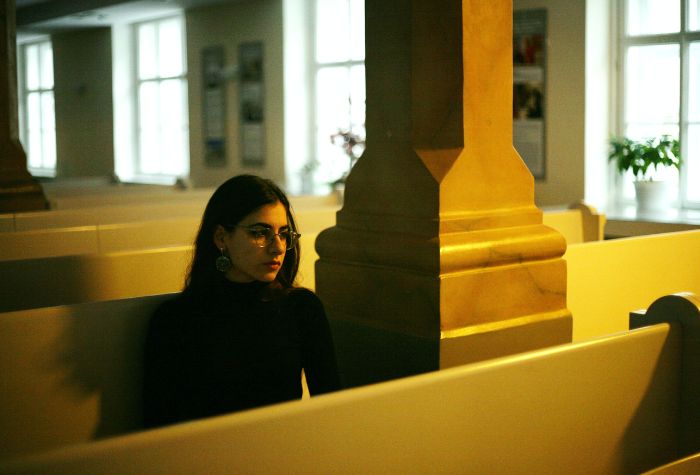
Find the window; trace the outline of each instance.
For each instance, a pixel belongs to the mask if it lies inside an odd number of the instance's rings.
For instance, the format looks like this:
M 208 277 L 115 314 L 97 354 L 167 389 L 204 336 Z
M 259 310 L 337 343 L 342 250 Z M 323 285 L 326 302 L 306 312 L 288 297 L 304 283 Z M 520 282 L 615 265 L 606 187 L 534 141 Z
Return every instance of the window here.
M 132 169 L 126 171 L 127 179 L 134 178 L 140 181 L 159 181 L 158 177 L 172 177 L 186 176 L 189 172 L 189 138 L 184 23 L 181 16 L 134 24 L 133 29 L 135 48 L 135 82 L 133 90 L 135 94 L 134 125 L 135 158 Z
M 639 139 L 666 134 L 679 138 L 684 162 L 680 174 L 673 169 L 661 170 L 655 177 L 673 180 L 679 186 L 678 204 L 683 207 L 700 207 L 700 0 L 621 0 L 622 18 L 620 40 L 621 74 L 619 84 L 621 106 L 618 133 L 632 138 Z M 618 191 L 623 201 L 633 198 L 632 174 L 624 178 Z
M 333 182 L 349 171 L 350 161 L 342 148 L 331 140 L 331 136 L 339 132 L 349 131 L 363 139 L 365 138 L 365 89 L 364 42 L 364 0 L 313 0 L 312 14 L 314 23 L 313 54 L 311 65 L 312 97 L 313 148 L 318 166 L 315 179 L 320 184 Z
M 55 176 L 56 170 L 56 143 L 54 97 L 53 56 L 51 41 L 41 41 L 22 45 L 20 49 L 21 68 L 20 73 L 20 134 L 27 155 L 28 169 L 32 174 L 42 176 Z

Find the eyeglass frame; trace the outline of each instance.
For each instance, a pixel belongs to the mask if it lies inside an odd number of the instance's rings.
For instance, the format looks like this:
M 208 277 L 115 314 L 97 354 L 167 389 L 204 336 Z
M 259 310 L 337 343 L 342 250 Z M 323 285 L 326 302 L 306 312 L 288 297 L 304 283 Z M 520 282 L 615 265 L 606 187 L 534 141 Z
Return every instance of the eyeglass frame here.
M 235 228 L 240 228 L 252 233 L 256 230 L 263 230 L 269 234 L 269 237 L 266 237 L 266 242 L 261 245 L 256 242 L 253 236 L 253 242 L 260 248 L 264 248 L 269 246 L 276 240 L 273 238 L 277 237 L 282 241 L 283 239 L 282 234 L 289 233 L 289 240 L 284 239 L 285 245 L 285 249 L 289 250 L 293 249 L 301 236 L 301 234 L 291 229 L 290 229 L 276 233 L 271 233 L 272 229 L 256 224 L 251 226 L 239 225 L 226 225 L 223 227 L 230 231 Z

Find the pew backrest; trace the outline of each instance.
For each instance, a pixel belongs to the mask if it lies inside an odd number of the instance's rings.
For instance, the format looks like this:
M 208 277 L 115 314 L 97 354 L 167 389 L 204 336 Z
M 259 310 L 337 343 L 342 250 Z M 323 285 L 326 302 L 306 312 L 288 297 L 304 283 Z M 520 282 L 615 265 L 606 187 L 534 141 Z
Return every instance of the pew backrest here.
M 625 330 L 628 326 L 628 313 L 633 310 L 643 308 L 657 296 L 686 291 L 700 294 L 700 259 L 700 230 L 696 230 L 576 244 L 568 246 L 564 258 L 567 262 L 567 306 L 573 315 L 573 337 L 575 341 Z
M 164 203 L 121 205 L 108 205 L 88 208 L 25 212 L 14 214 L 14 231 L 21 231 L 96 225 L 116 224 L 182 217 L 201 217 L 206 202 L 186 202 L 179 203 Z
M 604 214 L 600 213 L 593 207 L 584 203 L 575 203 L 565 209 L 561 208 L 543 208 L 543 224 L 553 228 L 563 235 L 568 245 L 601 240 L 604 238 L 604 230 L 606 222 L 606 218 Z
M 116 199 L 110 201 L 102 196 L 95 197 L 95 201 L 87 201 L 90 205 L 29 212 L 7 213 L 0 215 L 0 232 L 37 230 L 42 229 L 117 224 L 185 217 L 201 218 L 211 192 L 185 192 L 178 194 L 167 195 L 169 199 L 133 201 Z M 289 198 L 293 208 L 297 212 L 320 210 L 337 210 L 339 206 L 336 196 L 298 196 Z
M 124 251 L 9 260 L 0 260 L 0 312 L 103 300 L 118 299 L 181 291 L 183 287 L 186 271 L 192 255 L 192 245 Z M 314 245 L 317 233 L 303 233 L 301 240 L 301 258 L 296 281 L 298 285 L 313 289 L 315 285 L 315 262 L 318 258 Z M 102 241 L 101 245 L 110 245 L 116 249 L 125 243 L 119 239 L 120 233 L 126 239 L 132 239 L 137 236 L 129 236 L 129 226 L 113 228 L 113 241 Z M 143 239 L 148 239 L 158 233 L 145 233 Z M 72 244 L 66 240 L 65 246 Z
M 28 229 L 14 232 L 0 232 L 0 260 L 9 260 L 133 250 L 171 246 L 191 245 L 199 225 L 199 208 L 192 215 L 158 219 L 157 212 L 148 219 L 150 208 L 141 206 L 132 211 L 140 210 L 140 216 L 130 215 L 137 220 L 129 222 L 111 222 L 120 217 L 126 217 L 127 212 L 114 214 L 115 207 L 89 210 L 94 216 L 84 221 L 106 221 L 98 224 L 80 226 L 52 227 L 55 223 L 67 224 L 77 220 L 78 216 L 57 212 L 53 215 L 51 227 L 45 228 Z M 544 223 L 562 233 L 569 244 L 593 240 L 602 233 L 602 226 L 588 226 L 587 221 L 598 223 L 605 218 L 591 213 L 588 207 L 580 204 L 580 208 L 546 212 L 543 217 Z M 314 236 L 324 229 L 335 226 L 335 215 L 339 208 L 336 204 L 322 207 L 299 206 L 296 216 L 298 227 L 304 236 Z M 38 221 L 33 223 L 25 222 L 19 227 L 34 228 Z
M 158 295 L 123 300 L 88 303 L 79 305 L 50 307 L 16 312 L 0 313 L 0 408 L 0 459 L 19 453 L 40 451 L 50 447 L 86 441 L 115 434 L 122 434 L 142 427 L 140 392 L 142 373 L 141 355 L 147 323 L 156 306 L 172 295 Z
M 679 403 L 689 381 L 683 380 L 685 326 L 663 323 L 633 331 L 469 365 L 294 402 L 73 446 L 0 464 L 1 473 L 107 473 L 116 466 L 144 473 L 282 473 L 432 473 L 586 473 L 599 474 L 640 473 L 679 457 L 679 427 L 687 411 L 697 412 L 697 404 Z M 696 299 L 693 318 L 700 318 Z
M 191 246 L 175 247 L 111 253 L 62 256 L 48 258 L 0 261 L 0 311 L 8 311 L 150 295 L 175 292 L 183 288 L 186 269 L 191 256 Z

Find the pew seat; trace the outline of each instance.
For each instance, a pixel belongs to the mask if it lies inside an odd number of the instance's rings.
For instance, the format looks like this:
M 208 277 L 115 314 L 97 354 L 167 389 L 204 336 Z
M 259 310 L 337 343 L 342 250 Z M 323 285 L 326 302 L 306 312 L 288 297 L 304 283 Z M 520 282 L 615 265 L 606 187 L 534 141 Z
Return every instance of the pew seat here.
M 15 450 L 4 452 L 0 473 L 231 473 L 578 473 L 601 474 L 641 473 L 700 450 L 700 382 L 698 342 L 700 338 L 700 301 L 696 295 L 673 295 L 656 300 L 646 312 L 648 326 L 595 339 L 525 353 L 284 404 L 95 441 L 87 441 L 119 410 L 115 405 L 129 406 L 128 388 L 115 389 L 110 375 L 123 360 L 133 364 L 133 358 L 118 354 L 120 343 L 133 352 L 140 343 L 139 337 L 117 343 L 124 333 L 115 329 L 114 340 L 99 330 L 120 320 L 94 314 L 79 321 L 84 330 L 50 324 L 29 342 L 19 328 L 25 321 L 17 315 L 1 316 L 0 323 L 8 320 L 19 345 L 0 347 L 13 384 L 44 384 L 44 389 L 32 389 L 29 397 L 7 395 L 18 387 L 2 386 L 5 398 L 10 398 L 33 424 L 17 419 L 2 428 Z M 57 405 L 70 403 L 75 411 L 82 412 L 81 399 L 96 407 L 90 415 L 52 413 L 61 410 L 51 400 L 62 392 Z M 83 428 L 69 440 L 59 438 L 73 419 Z M 21 343 L 43 348 L 37 357 Z M 163 297 L 151 297 L 147 308 Z M 88 362 L 88 350 L 99 350 Z M 135 366 L 123 374 L 137 374 Z M 134 430 L 133 423 L 120 428 Z M 68 345 L 55 345 L 56 338 Z M 82 436 L 86 441 L 74 444 Z

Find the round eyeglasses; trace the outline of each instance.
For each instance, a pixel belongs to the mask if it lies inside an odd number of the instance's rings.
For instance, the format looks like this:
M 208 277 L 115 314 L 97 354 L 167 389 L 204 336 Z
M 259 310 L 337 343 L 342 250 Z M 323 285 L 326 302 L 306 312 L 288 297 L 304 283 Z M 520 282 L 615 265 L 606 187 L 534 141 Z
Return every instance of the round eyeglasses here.
M 259 247 L 266 247 L 274 242 L 275 237 L 279 237 L 287 250 L 293 249 L 301 235 L 295 231 L 289 230 L 280 231 L 279 233 L 274 233 L 273 229 L 260 226 L 242 226 L 238 225 L 232 227 L 237 227 L 245 230 L 253 242 Z

